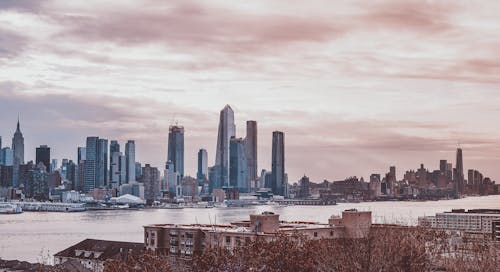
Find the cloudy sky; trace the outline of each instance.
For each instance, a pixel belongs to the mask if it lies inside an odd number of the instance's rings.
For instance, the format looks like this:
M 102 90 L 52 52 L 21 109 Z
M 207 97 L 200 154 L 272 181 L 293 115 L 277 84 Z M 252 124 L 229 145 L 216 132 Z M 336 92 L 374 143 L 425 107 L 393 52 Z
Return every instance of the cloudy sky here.
M 186 127 L 186 172 L 195 176 L 197 149 L 206 148 L 209 153 L 209 163 L 213 165 L 219 111 L 228 103 L 234 108 L 238 136 L 245 137 L 245 120 L 257 120 L 259 127 L 259 168 L 270 168 L 271 136 L 273 129 L 286 132 L 286 167 L 292 182 L 305 173 L 315 180 L 337 180 L 353 175 L 367 177 L 374 172 L 385 173 L 390 165 L 397 165 L 400 178 L 404 169 L 417 168 L 421 162 L 431 169 L 438 168 L 440 158 L 454 161 L 454 153 L 459 142 L 464 150 L 465 168 L 478 168 L 487 176 L 500 180 L 500 15 L 500 1 L 292 1 L 221 1 L 159 1 L 147 0 L 93 1 L 39 0 L 1 0 L 0 5 L 0 134 L 5 145 L 10 143 L 19 112 L 25 140 L 27 159 L 34 159 L 35 147 L 43 143 L 51 146 L 53 157 L 75 159 L 77 146 L 84 145 L 86 136 L 94 135 L 119 140 L 136 139 L 138 160 L 162 167 L 166 159 L 168 126 L 175 120 Z

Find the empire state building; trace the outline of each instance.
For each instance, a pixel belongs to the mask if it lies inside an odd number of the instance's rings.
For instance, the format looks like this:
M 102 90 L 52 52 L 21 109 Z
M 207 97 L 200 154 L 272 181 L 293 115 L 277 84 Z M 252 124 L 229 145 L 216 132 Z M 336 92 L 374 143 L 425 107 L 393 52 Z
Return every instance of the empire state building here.
M 17 128 L 12 140 L 13 158 L 13 186 L 18 188 L 19 184 L 19 171 L 20 167 L 19 166 L 24 163 L 24 138 L 20 129 L 20 124 L 18 119 L 17 126 Z

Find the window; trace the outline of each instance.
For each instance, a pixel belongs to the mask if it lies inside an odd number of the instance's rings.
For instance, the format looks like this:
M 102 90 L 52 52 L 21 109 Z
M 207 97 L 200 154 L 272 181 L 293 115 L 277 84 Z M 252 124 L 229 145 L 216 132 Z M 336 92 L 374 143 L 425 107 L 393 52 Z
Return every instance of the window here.
M 314 237 L 318 237 L 318 233 L 316 232 L 314 232 Z
M 231 243 L 231 237 L 230 236 L 226 236 L 226 243 L 229 243 L 227 244 Z
M 330 236 L 334 236 L 334 232 L 332 231 L 330 231 Z

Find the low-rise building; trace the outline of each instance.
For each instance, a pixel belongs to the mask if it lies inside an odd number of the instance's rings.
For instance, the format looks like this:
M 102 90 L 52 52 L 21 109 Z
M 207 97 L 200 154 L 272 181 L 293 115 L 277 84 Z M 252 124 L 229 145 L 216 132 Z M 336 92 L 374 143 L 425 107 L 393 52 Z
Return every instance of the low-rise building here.
M 419 217 L 418 221 L 420 226 L 428 227 L 445 230 L 453 230 L 471 234 L 492 235 L 494 228 L 493 222 L 500 221 L 500 209 L 481 209 L 471 210 L 457 209 L 450 212 L 439 213 L 434 216 Z
M 159 255 L 191 260 L 193 254 L 200 253 L 209 248 L 224 247 L 231 250 L 243 243 L 260 239 L 273 240 L 283 235 L 288 236 L 299 235 L 303 237 L 312 239 L 331 238 L 362 238 L 367 236 L 371 227 L 371 212 L 361 212 L 354 210 L 347 210 L 342 213 L 342 217 L 332 216 L 328 223 L 306 222 L 290 222 L 280 221 L 278 214 L 267 212 L 255 215 L 250 215 L 250 220 L 235 222 L 228 225 L 213 225 L 191 224 L 187 225 L 169 224 L 148 225 L 144 227 L 145 248 Z
M 62 264 L 68 262 L 77 262 L 87 269 L 99 272 L 104 270 L 105 262 L 109 260 L 124 259 L 131 253 L 138 254 L 142 253 L 144 250 L 144 243 L 121 242 L 87 239 L 62 251 L 54 255 L 54 261 L 55 265 Z

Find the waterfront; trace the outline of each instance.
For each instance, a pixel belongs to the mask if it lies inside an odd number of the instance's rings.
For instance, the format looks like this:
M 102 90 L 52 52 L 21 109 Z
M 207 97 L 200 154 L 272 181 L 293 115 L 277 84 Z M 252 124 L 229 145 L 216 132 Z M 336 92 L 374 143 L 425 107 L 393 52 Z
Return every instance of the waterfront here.
M 71 213 L 26 212 L 21 214 L 0 216 L 0 257 L 4 259 L 16 259 L 34 262 L 43 256 L 51 255 L 87 238 L 136 242 L 143 242 L 143 225 L 158 223 L 227 223 L 238 220 L 247 219 L 249 214 L 265 211 L 271 211 L 280 214 L 280 219 L 290 221 L 294 220 L 324 222 L 333 214 L 339 215 L 345 209 L 369 210 L 373 212 L 373 220 L 378 223 L 393 223 L 416 224 L 418 217 L 459 208 L 500 208 L 500 195 L 483 197 L 471 197 L 462 199 L 421 202 L 383 202 L 341 203 L 335 206 L 260 206 L 240 208 L 184 209 L 163 209 L 95 211 Z

